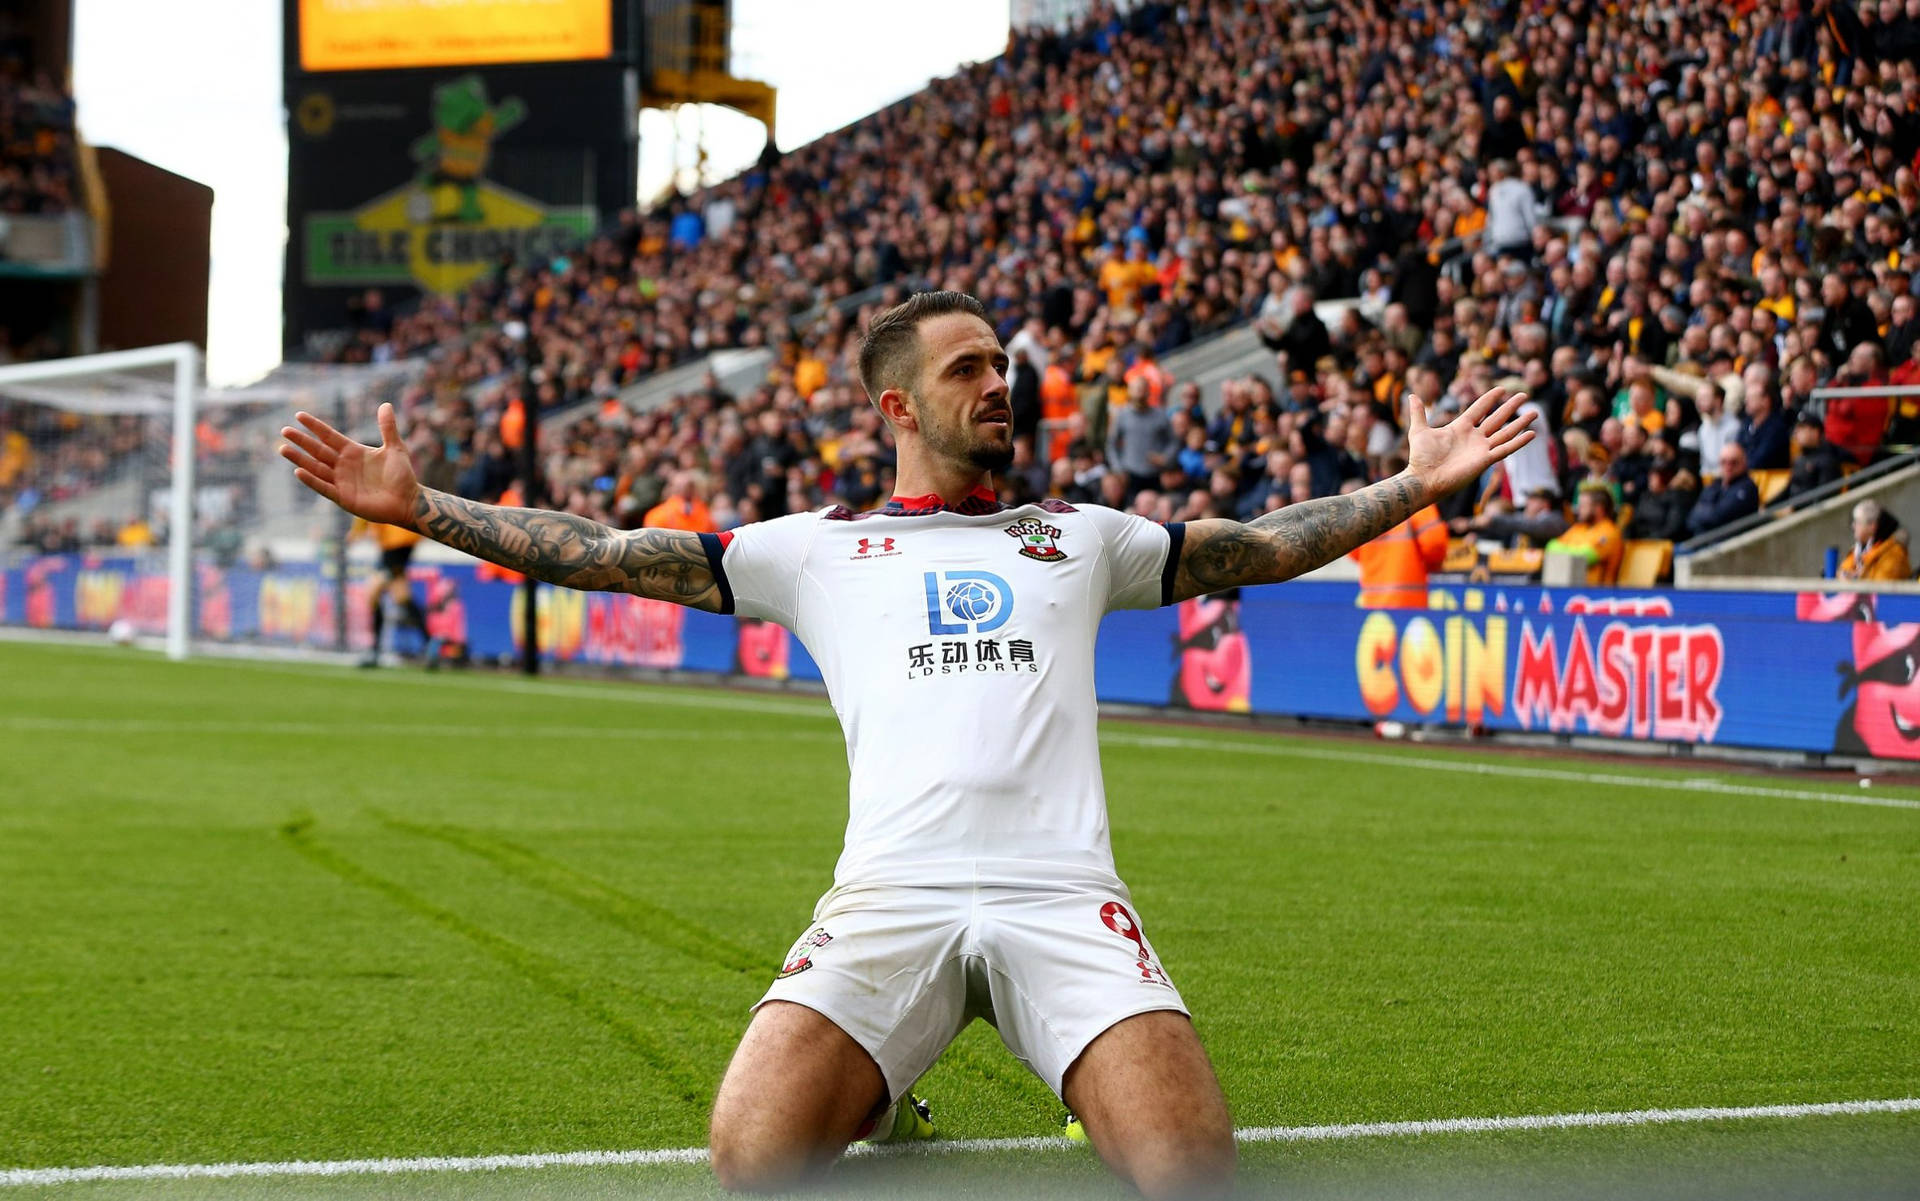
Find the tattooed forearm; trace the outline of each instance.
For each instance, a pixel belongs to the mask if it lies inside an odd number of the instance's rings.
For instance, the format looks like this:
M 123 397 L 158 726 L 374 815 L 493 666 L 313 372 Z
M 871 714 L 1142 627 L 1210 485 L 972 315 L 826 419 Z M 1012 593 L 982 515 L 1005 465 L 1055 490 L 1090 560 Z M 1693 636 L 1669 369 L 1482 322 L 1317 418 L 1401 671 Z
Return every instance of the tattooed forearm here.
M 1175 598 L 1184 599 L 1229 588 L 1284 581 L 1331 562 L 1405 520 L 1429 500 L 1423 485 L 1404 473 L 1353 493 L 1292 504 L 1246 523 L 1214 520 L 1188 523 L 1175 585 Z
M 655 529 L 621 531 L 566 513 L 483 504 L 422 487 L 415 505 L 415 525 L 421 533 L 454 548 L 548 582 L 577 589 L 623 591 L 712 611 L 721 609 L 721 597 L 698 535 L 689 532 Z

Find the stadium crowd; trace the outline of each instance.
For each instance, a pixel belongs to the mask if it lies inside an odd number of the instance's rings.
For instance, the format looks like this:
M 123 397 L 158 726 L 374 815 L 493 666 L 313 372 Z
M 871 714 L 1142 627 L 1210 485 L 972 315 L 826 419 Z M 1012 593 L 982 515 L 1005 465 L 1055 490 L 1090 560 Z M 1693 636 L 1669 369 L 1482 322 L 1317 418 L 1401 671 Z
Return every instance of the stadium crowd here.
M 75 109 L 73 98 L 44 71 L 36 70 L 31 39 L 14 29 L 11 16 L 0 15 L 0 215 L 66 212 L 77 205 Z
M 6 227 L 11 216 L 60 213 L 78 206 L 75 106 L 72 97 L 36 66 L 33 43 L 11 13 L 0 13 L 0 259 L 5 259 Z M 89 488 L 106 477 L 119 457 L 138 447 L 140 434 L 127 423 L 108 420 L 79 421 L 33 407 L 0 407 L 0 517 L 16 507 L 24 509 Z M 60 338 L 41 328 L 22 333 L 0 322 L 0 365 L 56 357 L 63 353 Z M 43 523 L 35 523 L 20 539 L 35 547 L 51 539 Z
M 1755 512 L 1765 490 L 1809 491 L 1920 436 L 1920 402 L 1869 396 L 1810 402 L 1815 387 L 1920 384 L 1913 264 L 1920 221 L 1920 0 L 1431 0 L 1415 5 L 1359 0 L 1328 6 L 1198 0 L 1099 7 L 1069 33 L 1016 32 L 1006 52 L 832 135 L 646 214 L 628 213 L 573 256 L 503 265 L 464 293 L 398 312 L 374 292 L 353 307 L 339 359 L 422 356 L 431 366 L 401 406 L 426 480 L 474 497 L 525 501 L 515 455 L 531 416 L 578 415 L 541 439 L 547 503 L 630 527 L 654 515 L 725 526 L 831 502 L 866 508 L 889 495 L 891 445 L 852 368 L 860 328 L 873 312 L 920 286 L 961 288 L 985 299 L 1009 348 L 1020 457 L 1000 483 L 1011 499 L 1044 494 L 1116 504 L 1161 519 L 1254 514 L 1370 481 L 1396 469 L 1407 393 L 1443 413 L 1503 380 L 1527 389 L 1550 434 L 1445 508 L 1454 533 L 1537 543 L 1558 524 L 1622 519 L 1629 535 L 1680 540 Z M 646 412 L 622 404 L 621 390 L 661 370 L 727 347 L 770 347 L 776 362 L 763 384 L 732 396 L 714 382 Z M 1183 344 L 1249 322 L 1272 357 L 1210 398 L 1159 365 Z M 530 398 L 520 397 L 523 344 L 537 361 Z
M 346 356 L 431 355 L 435 365 L 406 408 L 428 474 L 469 495 L 516 497 L 514 451 L 528 416 L 518 403 L 510 322 L 525 322 L 542 353 L 536 411 L 582 410 L 543 457 L 553 504 L 634 526 L 670 494 L 692 497 L 721 526 L 833 501 L 865 508 L 888 495 L 889 439 L 860 392 L 851 357 L 863 319 L 913 286 L 958 287 L 987 300 L 1009 345 L 1023 454 L 1001 484 L 1009 494 L 1104 500 L 1164 519 L 1254 514 L 1378 477 L 1394 468 L 1406 392 L 1443 411 L 1503 380 L 1527 387 L 1554 437 L 1448 509 L 1455 528 L 1524 537 L 1529 506 L 1558 516 L 1583 489 L 1600 488 L 1637 535 L 1682 539 L 1757 509 L 1756 471 L 1792 470 L 1791 489 L 1810 490 L 1920 434 L 1920 405 L 1863 397 L 1809 405 L 1814 387 L 1919 382 L 1912 259 L 1920 216 L 1920 0 L 1704 3 L 1341 4 L 1316 17 L 1292 5 L 1215 2 L 1099 10 L 1071 34 L 1018 33 L 1007 52 L 845 130 L 620 226 L 567 261 L 510 265 L 468 293 L 395 316 L 373 299 L 359 310 Z M 767 383 L 739 397 L 710 386 L 649 412 L 628 412 L 617 393 L 655 370 L 725 347 L 759 345 L 778 352 Z M 1250 320 L 1273 355 L 1271 367 L 1225 385 L 1217 406 L 1165 373 L 1158 360 L 1193 339 Z

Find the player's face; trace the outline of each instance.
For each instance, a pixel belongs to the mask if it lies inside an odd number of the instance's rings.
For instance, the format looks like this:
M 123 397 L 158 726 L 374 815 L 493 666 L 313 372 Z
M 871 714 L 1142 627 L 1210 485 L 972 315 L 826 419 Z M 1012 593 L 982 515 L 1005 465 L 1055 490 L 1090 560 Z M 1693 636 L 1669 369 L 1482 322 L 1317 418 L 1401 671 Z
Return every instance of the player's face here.
M 982 471 L 1004 471 L 1013 459 L 1009 386 L 1005 378 L 1008 359 L 989 325 L 975 317 L 963 313 L 945 315 L 925 321 L 918 328 L 922 352 L 921 375 L 909 402 L 927 449 L 944 458 L 964 462 Z

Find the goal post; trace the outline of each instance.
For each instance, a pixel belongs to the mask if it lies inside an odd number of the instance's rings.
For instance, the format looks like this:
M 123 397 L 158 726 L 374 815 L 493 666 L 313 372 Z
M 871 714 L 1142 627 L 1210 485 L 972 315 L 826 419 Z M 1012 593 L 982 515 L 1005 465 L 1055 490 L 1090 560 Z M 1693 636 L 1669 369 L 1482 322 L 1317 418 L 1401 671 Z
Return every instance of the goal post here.
M 173 343 L 152 347 L 12 365 L 0 367 L 0 395 L 12 388 L 29 399 L 62 400 L 60 390 L 35 390 L 34 385 L 104 377 L 158 367 L 171 369 L 172 462 L 169 526 L 176 531 L 191 531 L 194 457 L 195 393 L 201 361 L 200 351 L 192 343 Z M 175 537 L 170 540 L 168 575 L 170 583 L 164 650 L 170 659 L 181 660 L 188 656 L 191 643 L 190 617 L 192 537 Z
M 103 631 L 120 620 L 143 635 L 161 634 L 168 658 L 187 659 L 198 639 L 281 642 L 346 650 L 348 574 L 342 546 L 347 524 L 337 510 L 298 486 L 273 448 L 296 407 L 309 409 L 354 432 L 370 429 L 378 402 L 397 399 L 422 368 L 418 362 L 344 365 L 287 364 L 243 388 L 210 388 L 202 381 L 203 354 L 192 343 L 175 344 L 0 366 L 0 568 L 0 623 Z

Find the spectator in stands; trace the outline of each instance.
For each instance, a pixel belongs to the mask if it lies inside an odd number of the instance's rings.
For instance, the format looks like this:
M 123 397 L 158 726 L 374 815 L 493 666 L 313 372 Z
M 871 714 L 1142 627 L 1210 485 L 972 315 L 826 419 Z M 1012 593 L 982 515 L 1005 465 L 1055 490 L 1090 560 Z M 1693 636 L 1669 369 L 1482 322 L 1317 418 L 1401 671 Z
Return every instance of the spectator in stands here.
M 1916 310 L 1920 308 L 1920 301 L 1912 292 L 1903 292 L 1893 296 L 1889 308 L 1889 324 L 1884 341 L 1885 361 L 1891 364 L 1900 364 L 1907 361 L 1914 346 L 1916 337 L 1920 337 L 1920 317 L 1916 317 Z
M 1608 473 L 1623 503 L 1635 505 L 1645 486 L 1648 474 L 1653 464 L 1648 433 L 1642 425 L 1628 421 L 1621 426 L 1621 451 L 1611 462 Z
M 1820 418 L 1809 412 L 1799 414 L 1794 429 L 1795 456 L 1788 483 L 1783 494 L 1783 499 L 1790 500 L 1839 480 L 1843 475 L 1843 459 L 1838 449 L 1827 440 L 1825 428 L 1833 423 L 1834 417 L 1830 406 L 1824 427 Z
M 1730 443 L 1722 449 L 1718 475 L 1701 493 L 1688 518 L 1688 531 L 1698 536 L 1758 512 L 1760 504 L 1758 488 L 1749 473 L 1746 452 L 1739 443 Z
M 1906 533 L 1895 519 L 1874 500 L 1866 499 L 1855 505 L 1852 512 L 1853 545 L 1839 567 L 1838 578 L 1846 580 L 1907 581 L 1913 576 L 1906 544 Z
M 1307 366 L 1315 365 L 1333 352 L 1332 338 L 1324 322 L 1315 310 L 1315 293 L 1310 287 L 1298 286 L 1292 292 L 1290 316 L 1283 324 L 1276 320 L 1264 321 L 1255 327 L 1264 344 L 1276 352 L 1285 351 L 1289 363 Z
M 1627 538 L 1680 541 L 1686 538 L 1688 517 L 1699 494 L 1698 479 L 1672 460 L 1654 464 L 1648 476 L 1645 489 L 1635 506 L 1626 531 Z
M 1780 410 L 1771 370 L 1762 363 L 1749 366 L 1743 377 L 1745 414 L 1738 440 L 1744 454 L 1744 466 L 1769 471 L 1790 466 L 1790 427 L 1788 419 Z
M 1855 464 L 1865 465 L 1877 456 L 1892 415 L 1892 398 L 1883 393 L 1863 396 L 1832 396 L 1826 402 L 1825 436 L 1828 442 Z M 1850 353 L 1845 368 L 1832 380 L 1835 387 L 1854 389 L 1875 389 L 1885 387 L 1888 381 L 1882 363 L 1883 349 L 1877 341 L 1865 341 L 1856 345 Z
M 1558 491 L 1559 482 L 1553 464 L 1549 441 L 1544 435 L 1551 427 L 1545 408 L 1536 396 L 1530 396 L 1519 408 L 1519 413 L 1532 415 L 1537 429 L 1542 430 L 1543 436 L 1536 438 L 1501 464 L 1510 497 L 1527 498 L 1542 490 Z
M 1690 451 L 1694 457 L 1690 461 L 1698 464 L 1703 472 L 1710 475 L 1717 468 L 1722 448 L 1727 444 L 1738 440 L 1742 425 L 1741 415 L 1727 411 L 1725 387 L 1710 379 L 1702 379 L 1694 393 L 1699 422 L 1693 431 L 1681 435 L 1680 445 L 1683 451 Z
M 643 526 L 703 533 L 715 532 L 717 528 L 711 510 L 701 497 L 702 487 L 699 476 L 691 469 L 674 472 L 665 499 L 645 512 Z
M 1112 416 L 1107 451 L 1109 462 L 1126 474 L 1129 497 L 1143 489 L 1157 487 L 1160 471 L 1176 456 L 1178 445 L 1167 412 L 1150 406 L 1148 380 L 1137 376 L 1127 390 L 1127 406 Z
M 1492 253 L 1498 256 L 1516 255 L 1526 259 L 1532 256 L 1533 231 L 1546 215 L 1547 207 L 1536 195 L 1532 184 L 1517 176 L 1514 163 L 1501 156 L 1490 163 L 1486 202 L 1486 238 Z M 1510 106 L 1509 97 L 1501 96 L 1496 99 L 1496 106 Z
M 1578 497 L 1575 523 L 1545 547 L 1548 552 L 1572 553 L 1588 562 L 1586 582 L 1591 585 L 1612 586 L 1617 580 L 1624 547 L 1619 528 L 1615 520 L 1616 512 L 1613 494 L 1603 484 L 1591 483 L 1582 487 Z
M 1826 354 L 1830 362 L 1838 363 L 1846 361 L 1856 346 L 1879 339 L 1878 323 L 1869 305 L 1853 293 L 1845 277 L 1838 272 L 1828 272 L 1820 283 L 1821 314 L 1817 344 Z
M 1519 545 L 1522 538 L 1527 546 L 1544 547 L 1565 532 L 1568 526 L 1557 492 L 1550 488 L 1540 488 L 1528 493 L 1521 510 L 1515 513 L 1504 499 L 1491 500 L 1482 512 L 1471 517 L 1457 518 L 1450 524 L 1455 533 L 1498 540 L 1509 547 Z
M 1009 348 L 1010 363 L 1008 378 L 1013 435 L 1016 442 L 1025 444 L 1031 454 L 1042 417 L 1041 386 L 1044 370 L 1044 359 L 1037 364 L 1033 357 L 1038 348 L 1043 354 L 1045 350 L 1027 344 Z M 1030 337 L 1028 331 L 1022 333 Z

